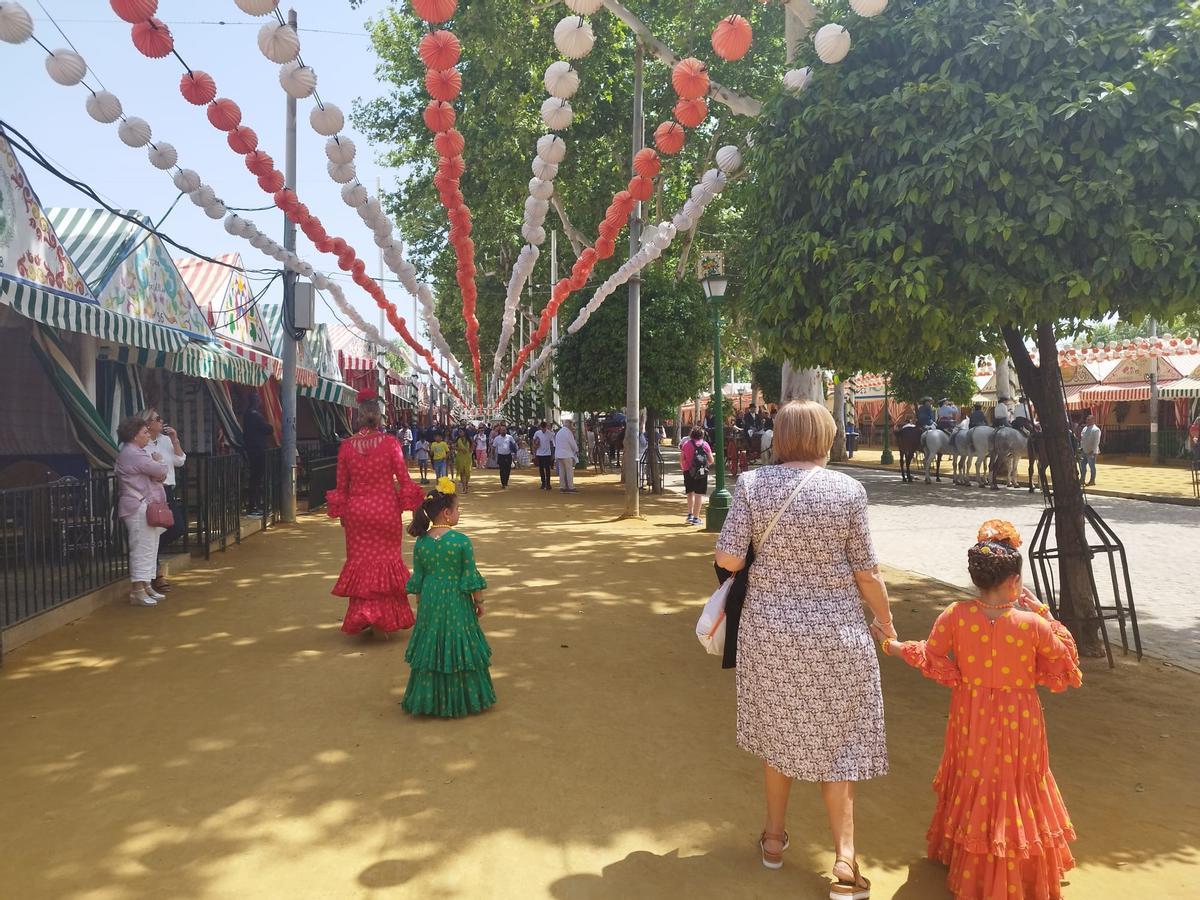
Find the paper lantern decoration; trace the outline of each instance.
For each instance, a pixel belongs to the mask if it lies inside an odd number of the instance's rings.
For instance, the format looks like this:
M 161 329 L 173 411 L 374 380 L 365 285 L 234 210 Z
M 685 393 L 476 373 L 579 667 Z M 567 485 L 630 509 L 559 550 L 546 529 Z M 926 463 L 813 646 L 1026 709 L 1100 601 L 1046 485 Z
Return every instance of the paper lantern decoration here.
M 706 66 L 698 59 L 689 57 L 676 63 L 672 70 L 672 85 L 677 95 L 686 100 L 701 98 L 706 95 L 709 87 L 709 78 Z
M 582 16 L 569 16 L 559 21 L 554 30 L 554 42 L 559 51 L 569 59 L 577 59 L 586 56 L 592 50 L 594 43 L 594 34 L 588 21 Z
M 237 128 L 241 121 L 241 112 L 239 106 L 229 98 L 219 98 L 210 103 L 207 109 L 207 117 L 211 124 L 219 130 L 227 132 Z
M 87 66 L 82 56 L 71 50 L 59 48 L 45 58 L 45 67 L 52 80 L 63 86 L 72 86 L 80 83 L 87 71 Z
M 182 169 L 173 176 L 173 182 L 178 190 L 189 195 L 200 187 L 201 183 L 200 177 L 195 171 L 188 169 Z
M 352 163 L 346 164 L 338 164 L 331 162 L 327 164 L 327 170 L 331 179 L 337 183 L 342 184 L 348 183 L 356 178 L 356 168 Z
M 448 102 L 434 100 L 430 102 L 426 107 L 423 114 L 423 118 L 427 128 L 435 133 L 445 131 L 454 126 L 456 119 L 456 112 Z
M 446 102 L 454 99 L 460 93 L 462 85 L 461 74 L 455 69 L 430 70 L 426 71 L 425 82 L 426 90 L 433 99 Z
M 741 168 L 742 162 L 741 155 L 737 147 L 730 145 L 726 145 L 718 150 L 716 154 L 715 159 L 718 168 L 723 172 L 727 174 L 731 174 Z
M 178 160 L 178 155 L 176 149 L 170 144 L 163 141 L 151 146 L 148 152 L 148 158 L 152 165 L 161 170 L 168 170 L 175 166 Z
M 345 122 L 344 115 L 339 107 L 331 103 L 326 103 L 315 108 L 310 113 L 310 124 L 314 131 L 323 136 L 330 137 L 337 134 L 343 129 Z
M 850 0 L 850 5 L 854 12 L 858 15 L 865 18 L 869 18 L 877 16 L 885 10 L 888 4 L 888 0 Z
M 200 106 L 204 106 L 211 102 L 216 96 L 216 87 L 214 79 L 208 74 L 202 71 L 196 70 L 185 73 L 181 78 L 179 87 L 182 95 L 189 103 Z
M 457 7 L 457 0 L 411 0 L 411 5 L 414 13 L 423 20 L 432 24 L 438 24 L 446 21 L 453 17 Z
M 278 7 L 278 0 L 235 0 L 236 6 L 245 13 L 252 16 L 258 17 L 270 14 Z
M 528 190 L 531 197 L 535 197 L 539 199 L 547 200 L 553 195 L 554 189 L 553 182 L 540 179 L 535 177 L 529 180 Z
M 719 168 L 713 168 L 706 171 L 702 180 L 702 185 L 713 193 L 718 193 L 723 190 L 728 182 L 728 177 L 726 173 Z M 740 165 L 740 153 L 738 162 Z
M 541 117 L 547 128 L 553 131 L 562 130 L 570 126 L 573 120 L 573 113 L 571 105 L 568 101 L 554 97 L 548 97 L 541 106 Z
M 110 5 L 116 15 L 121 19 L 131 24 L 136 24 L 147 20 L 155 15 L 158 5 L 157 0 L 110 0 Z
M 116 96 L 106 91 L 99 91 L 87 98 L 85 105 L 88 113 L 93 119 L 103 124 L 110 124 L 120 118 L 122 114 L 122 104 Z
M 440 156 L 447 157 L 460 156 L 465 147 L 465 140 L 457 129 L 450 129 L 435 135 L 434 146 Z
M 215 199 L 204 207 L 204 211 L 207 216 L 213 219 L 223 219 L 228 212 L 224 204 L 219 200 Z
M 553 164 L 559 164 L 565 159 L 567 148 L 566 142 L 560 137 L 556 135 L 543 135 L 537 141 L 537 156 L 546 161 Z
M 17 2 L 0 2 L 0 40 L 13 44 L 21 44 L 30 38 L 33 33 L 33 22 L 27 11 Z
M 241 125 L 227 133 L 227 143 L 234 152 L 244 155 L 257 149 L 258 139 L 256 132 L 248 126 Z
M 661 163 L 655 149 L 647 147 L 639 151 L 633 158 L 633 167 L 636 174 L 648 178 L 653 178 L 658 175 L 661 169 Z
M 173 50 L 173 39 L 169 30 L 166 25 L 156 18 L 151 18 L 133 25 L 131 30 L 132 40 L 136 49 L 144 55 L 150 58 L 163 58 Z
M 668 121 L 660 124 L 654 132 L 654 142 L 659 152 L 669 155 L 677 154 L 683 147 L 686 139 L 686 131 L 677 123 Z
M 245 236 L 243 231 L 246 221 L 240 217 L 235 213 L 229 213 L 225 219 L 224 224 L 224 228 L 230 234 L 236 236 Z
M 639 175 L 635 175 L 628 183 L 628 191 L 637 201 L 647 201 L 653 195 L 654 187 L 653 179 Z
M 426 34 L 421 40 L 418 47 L 418 54 L 426 67 L 432 69 L 447 69 L 456 65 L 459 60 L 461 52 L 461 45 L 458 39 L 452 32 L 445 30 L 438 30 Z
M 792 93 L 798 93 L 806 89 L 811 82 L 813 74 L 811 67 L 804 67 L 787 71 L 783 77 L 782 82 L 784 89 Z
M 273 158 L 268 154 L 260 150 L 256 150 L 246 155 L 244 160 L 247 168 L 250 172 L 259 177 L 265 176 L 275 168 Z
M 122 122 L 118 129 L 119 139 L 129 147 L 138 148 L 145 146 L 149 143 L 152 134 L 150 126 L 144 119 L 135 116 L 127 118 Z
M 262 190 L 269 193 L 273 193 L 283 188 L 285 181 L 284 176 L 277 169 L 268 174 L 258 179 L 258 184 Z
M 203 207 L 215 201 L 216 200 L 215 193 L 211 187 L 202 183 L 199 187 L 188 194 L 189 198 L 197 207 Z
M 288 95 L 297 99 L 304 99 L 312 95 L 316 88 L 317 78 L 315 70 L 294 60 L 283 65 L 280 70 L 279 77 L 280 85 Z
M 674 108 L 674 117 L 682 125 L 693 128 L 699 126 L 706 118 L 708 114 L 708 105 L 705 99 L 699 98 L 693 99 L 679 99 Z
M 735 61 L 745 56 L 751 46 L 753 35 L 751 26 L 745 18 L 735 14 L 722 19 L 714 29 L 711 38 L 711 43 L 715 53 L 724 60 Z
M 298 56 L 300 49 L 300 41 L 296 32 L 290 25 L 272 21 L 261 28 L 258 35 L 258 45 L 263 55 L 271 61 L 281 65 L 293 60 Z
M 524 208 L 526 217 L 545 216 L 548 212 L 549 206 L 548 199 L 531 196 L 526 199 Z
M 466 167 L 465 160 L 459 155 L 454 157 L 443 157 L 438 164 L 438 171 L 447 174 L 454 178 L 460 178 L 465 171 Z
M 814 48 L 821 61 L 827 64 L 835 64 L 843 60 L 848 53 L 851 45 L 851 39 L 848 30 L 839 24 L 831 23 L 821 27 L 814 36 Z
M 574 95 L 578 89 L 580 82 L 579 76 L 575 69 L 566 61 L 556 61 L 547 67 L 544 77 L 544 84 L 547 91 L 551 96 L 561 99 L 568 99 Z
M 345 164 L 353 161 L 356 154 L 356 146 L 351 139 L 342 136 L 329 139 L 326 143 L 326 154 L 329 161 L 339 164 Z

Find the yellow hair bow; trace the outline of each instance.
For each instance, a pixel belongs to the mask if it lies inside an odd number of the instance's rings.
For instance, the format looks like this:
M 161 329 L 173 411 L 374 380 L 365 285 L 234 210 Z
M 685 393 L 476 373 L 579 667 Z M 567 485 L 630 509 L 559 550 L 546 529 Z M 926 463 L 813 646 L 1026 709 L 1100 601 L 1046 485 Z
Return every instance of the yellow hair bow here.
M 456 494 L 456 486 L 454 481 L 448 477 L 442 476 L 436 481 L 436 490 L 440 493 L 446 495 L 452 495 Z

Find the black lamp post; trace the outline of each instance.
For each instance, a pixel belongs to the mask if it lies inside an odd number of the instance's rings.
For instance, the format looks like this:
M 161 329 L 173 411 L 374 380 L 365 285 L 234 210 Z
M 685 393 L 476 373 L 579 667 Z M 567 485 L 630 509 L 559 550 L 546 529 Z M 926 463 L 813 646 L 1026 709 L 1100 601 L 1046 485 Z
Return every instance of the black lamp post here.
M 731 504 L 731 496 L 725 486 L 725 447 L 720 334 L 721 322 L 721 304 L 727 289 L 728 279 L 722 274 L 709 274 L 700 280 L 712 310 L 713 322 L 713 401 L 716 405 L 714 414 L 716 483 L 715 490 L 709 500 L 706 515 L 706 530 L 712 532 L 721 530 Z

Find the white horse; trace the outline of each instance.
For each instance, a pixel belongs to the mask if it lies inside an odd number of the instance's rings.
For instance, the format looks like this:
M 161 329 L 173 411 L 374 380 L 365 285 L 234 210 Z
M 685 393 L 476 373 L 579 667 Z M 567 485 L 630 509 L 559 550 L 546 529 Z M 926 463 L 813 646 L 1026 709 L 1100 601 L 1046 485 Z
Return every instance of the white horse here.
M 1018 486 L 1016 481 L 1019 461 L 1029 457 L 1028 439 L 1023 433 L 1009 426 L 1004 426 L 996 429 L 992 440 L 991 459 L 992 476 L 991 485 L 993 489 L 998 489 L 997 478 L 1001 472 L 1007 470 L 1007 485 L 1014 488 Z M 1033 479 L 1032 466 L 1030 466 L 1031 489 Z
M 968 434 L 969 454 L 975 461 L 974 472 L 980 487 L 986 487 L 988 483 L 987 478 L 992 462 L 993 437 L 996 431 L 992 426 L 981 425 L 969 429 Z M 968 459 L 964 472 L 966 485 L 970 483 L 970 460 Z
M 971 431 L 964 420 L 956 428 L 951 437 L 952 441 L 953 480 L 956 485 L 970 485 L 969 471 L 970 461 L 972 457 L 972 444 L 970 435 Z
M 924 454 L 925 484 L 931 484 L 931 466 L 936 457 L 936 480 L 941 483 L 940 470 L 942 456 L 949 454 L 952 458 L 952 473 L 955 465 L 955 453 L 952 436 L 935 427 L 930 427 L 925 430 L 921 438 L 921 447 Z

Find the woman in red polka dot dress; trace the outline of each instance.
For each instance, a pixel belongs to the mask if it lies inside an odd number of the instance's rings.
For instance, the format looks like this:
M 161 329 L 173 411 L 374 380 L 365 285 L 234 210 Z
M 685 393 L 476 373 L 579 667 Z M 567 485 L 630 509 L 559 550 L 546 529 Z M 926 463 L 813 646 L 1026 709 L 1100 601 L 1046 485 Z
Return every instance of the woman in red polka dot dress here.
M 969 575 L 980 590 L 979 599 L 953 603 L 939 616 L 927 641 L 883 641 L 884 653 L 900 657 L 930 678 L 953 689 L 944 752 L 933 784 L 938 803 L 927 836 L 928 856 L 949 866 L 948 886 L 956 900 L 1058 900 L 1062 875 L 1075 865 L 1067 844 L 1076 838 L 1073 826 L 1049 765 L 1049 753 L 1042 707 L 1036 689 L 1040 684 L 1056 692 L 1081 685 L 1078 654 L 1072 636 L 1021 583 L 1020 537 L 1010 523 L 994 519 L 981 526 L 978 542 L 968 552 Z
M 336 490 L 327 494 L 329 516 L 342 519 L 346 543 L 346 562 L 331 594 L 350 599 L 341 630 L 354 635 L 370 629 L 385 634 L 412 627 L 415 619 L 404 588 L 410 574 L 402 559 L 402 512 L 417 509 L 424 500 L 424 491 L 410 478 L 399 440 L 381 431 L 382 407 L 374 392 L 365 389 L 358 396 L 363 427 L 358 433 L 342 442 L 338 457 Z

